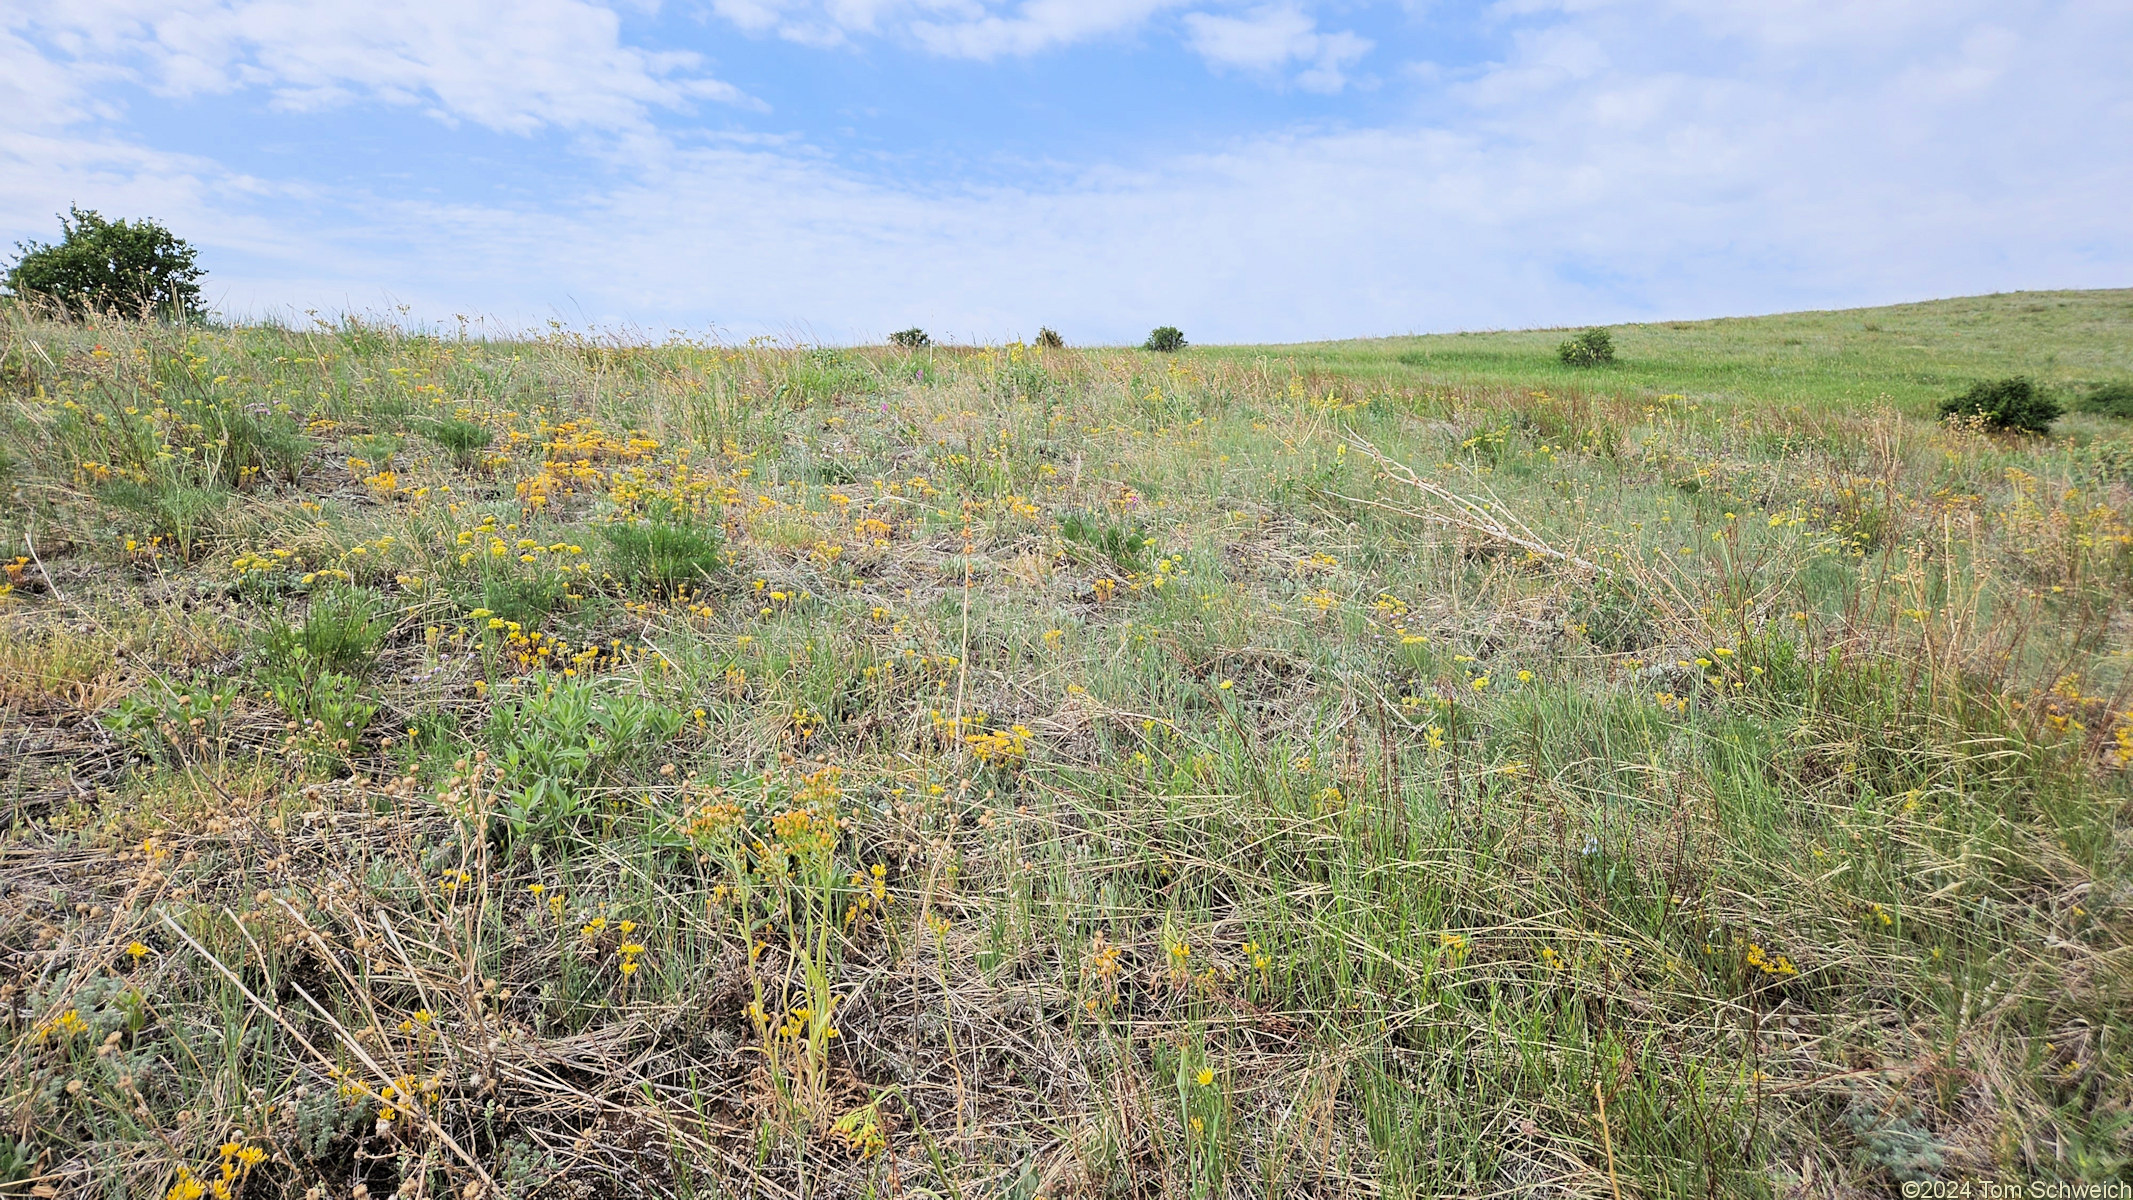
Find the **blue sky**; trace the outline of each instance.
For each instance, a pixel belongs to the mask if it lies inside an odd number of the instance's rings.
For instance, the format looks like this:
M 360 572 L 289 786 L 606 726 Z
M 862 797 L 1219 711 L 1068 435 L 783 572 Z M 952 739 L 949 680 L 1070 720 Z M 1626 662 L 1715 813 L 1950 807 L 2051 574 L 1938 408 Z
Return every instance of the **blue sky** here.
M 233 317 L 353 310 L 446 324 L 460 314 L 516 329 L 546 324 L 860 342 L 912 324 L 968 341 L 1027 337 L 1049 324 L 1075 342 L 1134 341 L 1155 323 L 1178 323 L 1197 341 L 1262 341 L 1761 312 L 2026 288 L 2133 285 L 2132 3 L 2125 1 L 1500 0 L 1490 3 L 1269 0 L 430 0 L 0 0 L 0 240 L 53 236 L 67 204 L 160 218 L 201 247 L 212 300 Z

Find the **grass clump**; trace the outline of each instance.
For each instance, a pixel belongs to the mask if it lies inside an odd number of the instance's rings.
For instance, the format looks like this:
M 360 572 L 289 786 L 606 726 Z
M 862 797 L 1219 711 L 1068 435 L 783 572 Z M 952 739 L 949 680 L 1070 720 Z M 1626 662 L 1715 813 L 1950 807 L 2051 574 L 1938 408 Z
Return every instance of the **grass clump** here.
M 607 524 L 600 531 L 608 546 L 608 572 L 625 587 L 640 594 L 671 595 L 688 588 L 701 588 L 725 572 L 721 538 L 717 527 L 695 521 L 684 514 L 669 514 Z
M 2042 390 L 2028 376 L 2013 376 L 1996 380 L 1976 383 L 1963 393 L 1941 402 L 1940 413 L 1944 418 L 1975 419 L 1991 428 L 2040 434 L 2047 433 L 2051 425 L 2064 411 L 2060 403 Z
M 271 619 L 259 642 L 267 669 L 275 673 L 308 677 L 325 671 L 360 676 L 368 671 L 393 623 L 376 593 L 363 587 L 328 587 L 313 593 L 302 623 L 293 625 L 278 617 Z
M 455 418 L 448 418 L 428 424 L 423 430 L 424 435 L 448 452 L 456 466 L 463 470 L 471 469 L 479 462 L 481 454 L 494 442 L 495 434 L 491 428 L 478 422 Z
M 1589 328 L 1572 338 L 1561 343 L 1557 350 L 1557 357 L 1563 364 L 1574 367 L 1591 367 L 1615 364 L 1616 356 L 1611 334 L 1607 328 Z

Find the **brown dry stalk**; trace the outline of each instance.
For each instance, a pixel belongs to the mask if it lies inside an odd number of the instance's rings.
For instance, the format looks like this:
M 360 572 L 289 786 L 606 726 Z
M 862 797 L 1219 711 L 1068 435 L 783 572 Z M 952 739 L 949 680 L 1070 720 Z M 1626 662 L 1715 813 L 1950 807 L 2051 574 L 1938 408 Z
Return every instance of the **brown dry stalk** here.
M 1471 532 L 1608 577 L 1614 573 L 1596 563 L 1547 544 L 1491 492 L 1487 503 L 1463 496 L 1422 477 L 1351 430 L 1343 430 L 1344 443 L 1377 462 L 1385 476 L 1420 493 L 1425 501 L 1423 508 L 1412 509 L 1375 500 L 1337 494 L 1342 499 L 1421 520 Z

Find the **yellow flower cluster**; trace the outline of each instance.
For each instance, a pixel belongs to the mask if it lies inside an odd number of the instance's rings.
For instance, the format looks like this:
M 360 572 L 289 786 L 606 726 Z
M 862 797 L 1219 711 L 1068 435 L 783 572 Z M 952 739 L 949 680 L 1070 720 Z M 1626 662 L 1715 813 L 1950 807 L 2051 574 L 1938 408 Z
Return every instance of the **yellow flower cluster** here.
M 1785 955 L 1769 956 L 1758 944 L 1750 943 L 1746 950 L 1746 963 L 1767 975 L 1783 977 L 1796 976 L 1799 972 L 1797 968 Z
M 238 1183 L 267 1157 L 265 1150 L 232 1141 L 221 1145 L 219 1167 L 214 1178 L 204 1181 L 187 1167 L 179 1166 L 176 1181 L 166 1194 L 166 1200 L 199 1200 L 210 1195 L 217 1200 L 230 1200 Z
M 967 735 L 966 740 L 975 756 L 985 763 L 1000 765 L 1020 761 L 1026 757 L 1027 746 L 1033 732 L 1019 723 L 1006 729 Z

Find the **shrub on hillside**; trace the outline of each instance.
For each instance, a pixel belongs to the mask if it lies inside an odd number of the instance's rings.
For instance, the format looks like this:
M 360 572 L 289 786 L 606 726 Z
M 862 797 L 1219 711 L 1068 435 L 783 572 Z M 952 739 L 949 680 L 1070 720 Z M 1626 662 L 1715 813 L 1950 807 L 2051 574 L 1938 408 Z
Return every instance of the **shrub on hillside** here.
M 1061 335 L 1048 326 L 1040 328 L 1034 344 L 1040 349 L 1063 349 L 1065 344 Z
M 2053 420 L 2062 414 L 2063 408 L 2056 400 L 2038 389 L 2031 378 L 2016 376 L 1993 381 L 1981 381 L 1962 394 L 1943 401 L 1939 410 L 1942 417 L 1982 417 L 1985 424 L 1993 428 L 2038 433 L 2047 432 Z
M 154 220 L 110 222 L 95 211 L 70 207 L 70 217 L 61 219 L 63 235 L 59 243 L 18 242 L 19 258 L 3 277 L 8 294 L 20 298 L 42 298 L 58 303 L 71 316 L 116 311 L 120 316 L 173 318 L 200 315 L 200 269 L 195 264 L 196 250 Z
M 1565 364 L 1575 367 L 1589 367 L 1615 363 L 1615 353 L 1610 333 L 1606 328 L 1590 328 L 1560 344 L 1557 357 Z
M 2081 399 L 2077 406 L 2080 411 L 2114 417 L 2133 419 L 2133 381 L 2122 380 L 2105 383 L 2097 386 Z
M 1187 344 L 1184 335 L 1177 327 L 1166 325 L 1153 329 L 1144 344 L 1143 348 L 1150 351 L 1170 353 L 1182 350 Z
M 918 349 L 932 345 L 932 338 L 922 329 L 916 326 L 890 334 L 889 340 L 892 345 L 906 349 Z

